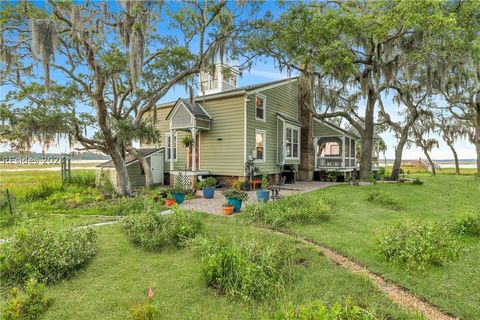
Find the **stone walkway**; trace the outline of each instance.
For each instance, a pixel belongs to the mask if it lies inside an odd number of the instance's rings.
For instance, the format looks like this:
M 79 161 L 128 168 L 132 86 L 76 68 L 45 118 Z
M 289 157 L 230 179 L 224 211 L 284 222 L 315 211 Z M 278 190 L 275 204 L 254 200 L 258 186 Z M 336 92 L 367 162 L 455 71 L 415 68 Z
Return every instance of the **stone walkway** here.
M 199 198 L 187 200 L 179 206 L 185 209 L 213 214 L 220 214 L 222 205 L 226 200 L 222 193 L 223 189 L 216 189 L 214 199 L 207 199 L 203 198 L 201 189 L 197 191 L 197 195 Z M 298 182 L 294 184 L 286 184 L 280 192 L 280 195 L 286 196 L 287 195 L 297 194 L 312 191 L 318 189 L 324 188 L 331 185 L 337 184 L 337 183 L 313 181 L 306 182 Z M 249 203 L 256 202 L 256 196 L 255 191 L 250 191 L 248 192 L 249 199 L 246 201 Z M 245 203 L 241 205 L 244 207 Z

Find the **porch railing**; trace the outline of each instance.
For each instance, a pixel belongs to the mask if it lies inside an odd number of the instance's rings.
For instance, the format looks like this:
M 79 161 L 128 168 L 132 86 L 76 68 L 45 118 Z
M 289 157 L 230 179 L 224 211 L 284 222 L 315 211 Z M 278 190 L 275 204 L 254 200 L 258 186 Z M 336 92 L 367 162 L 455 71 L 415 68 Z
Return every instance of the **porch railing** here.
M 317 157 L 317 168 L 354 168 L 356 165 L 356 159 L 351 157 L 344 157 L 346 158 L 338 157 Z

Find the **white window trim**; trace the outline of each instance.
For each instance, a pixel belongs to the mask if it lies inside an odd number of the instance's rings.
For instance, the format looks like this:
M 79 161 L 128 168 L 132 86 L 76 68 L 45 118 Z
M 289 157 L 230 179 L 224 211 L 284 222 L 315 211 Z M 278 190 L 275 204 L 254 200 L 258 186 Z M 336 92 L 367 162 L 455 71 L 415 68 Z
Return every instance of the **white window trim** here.
M 256 158 L 255 162 L 256 161 L 261 162 L 266 162 L 266 158 L 267 142 L 266 144 L 267 138 L 267 131 L 262 129 L 255 129 L 255 151 L 257 150 L 256 141 L 256 137 L 257 133 L 263 135 L 263 159 L 260 159 Z M 258 157 L 258 153 L 257 156 Z
M 170 162 L 170 158 L 168 157 L 168 153 L 170 149 L 167 143 L 168 139 L 168 136 L 169 138 L 171 134 L 170 133 L 166 133 L 165 136 L 165 141 L 164 145 L 165 149 L 165 162 Z M 174 157 L 174 162 L 177 162 L 179 153 L 178 150 L 178 132 L 175 132 L 174 137 L 175 135 L 175 140 L 176 144 L 175 145 L 176 157 Z
M 284 143 L 283 141 L 285 155 L 285 159 L 288 160 L 298 160 L 300 159 L 301 149 L 301 128 L 298 126 L 296 126 L 284 123 Z M 296 157 L 290 156 L 290 157 L 286 155 L 286 138 L 287 128 L 298 131 L 298 156 Z M 292 140 L 292 146 L 293 144 L 293 138 Z M 293 151 L 292 149 L 292 153 L 293 155 Z
M 260 121 L 266 122 L 267 113 L 266 115 L 267 109 L 267 99 L 265 95 L 256 93 L 258 94 L 255 94 L 254 104 L 255 110 L 254 108 L 255 116 L 255 120 Z M 261 97 L 263 100 L 263 118 L 259 118 L 258 119 L 256 109 L 257 111 L 257 104 L 256 106 L 257 97 Z

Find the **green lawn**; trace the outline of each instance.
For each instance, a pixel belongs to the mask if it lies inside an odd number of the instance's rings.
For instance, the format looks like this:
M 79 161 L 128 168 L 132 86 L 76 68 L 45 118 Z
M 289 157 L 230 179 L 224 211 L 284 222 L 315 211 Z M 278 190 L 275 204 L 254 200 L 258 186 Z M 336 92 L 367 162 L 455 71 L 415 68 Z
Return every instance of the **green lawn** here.
M 161 310 L 161 319 L 245 319 L 260 318 L 270 315 L 276 306 L 290 303 L 301 304 L 318 299 L 331 303 L 348 296 L 360 305 L 374 308 L 379 316 L 391 319 L 415 319 L 413 315 L 407 316 L 382 295 L 369 280 L 343 269 L 328 261 L 312 249 L 303 245 L 298 245 L 307 262 L 306 266 L 300 265 L 294 269 L 294 282 L 286 287 L 285 293 L 273 301 L 255 302 L 243 302 L 220 295 L 207 288 L 203 283 L 198 258 L 188 249 L 158 253 L 149 253 L 130 244 L 118 225 L 98 227 L 99 239 L 99 252 L 92 262 L 74 278 L 48 288 L 47 295 L 55 301 L 46 315 L 46 319 L 126 319 L 132 306 L 144 302 L 147 288 L 152 287 L 155 293 L 154 302 Z M 228 218 L 209 216 L 205 218 L 208 231 L 229 236 L 232 240 L 256 237 L 264 241 L 280 241 L 279 237 L 247 226 L 243 226 Z
M 442 267 L 429 269 L 423 272 L 413 272 L 393 263 L 385 262 L 378 253 L 377 237 L 379 232 L 389 225 L 399 221 L 409 220 L 450 221 L 469 213 L 480 213 L 480 181 L 471 176 L 439 175 L 434 177 L 423 175 L 424 185 L 417 186 L 409 184 L 379 183 L 372 187 L 355 187 L 343 185 L 317 191 L 302 196 L 307 198 L 323 196 L 335 200 L 337 210 L 333 217 L 326 223 L 314 225 L 298 225 L 293 227 L 294 231 L 337 250 L 369 267 L 373 271 L 381 274 L 386 278 L 399 283 L 424 298 L 443 309 L 463 319 L 480 319 L 480 294 L 478 278 L 480 280 L 480 242 L 478 238 L 462 238 L 464 249 L 457 260 Z M 392 196 L 398 199 L 405 208 L 403 212 L 396 212 L 365 200 L 370 189 L 380 189 L 388 191 Z

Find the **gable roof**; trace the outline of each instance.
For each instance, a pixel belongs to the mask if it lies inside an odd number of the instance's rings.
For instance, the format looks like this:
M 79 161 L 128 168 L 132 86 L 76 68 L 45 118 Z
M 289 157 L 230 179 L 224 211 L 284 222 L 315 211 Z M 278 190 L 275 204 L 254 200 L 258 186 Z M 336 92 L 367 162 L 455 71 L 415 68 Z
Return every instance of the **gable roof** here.
M 277 116 L 281 118 L 290 122 L 295 123 L 299 125 L 301 125 L 301 122 L 297 119 L 296 118 L 289 115 L 283 113 L 277 112 Z
M 348 129 L 348 131 L 358 136 L 360 140 L 361 139 L 362 139 L 360 134 L 356 128 L 352 126 L 351 125 Z M 374 132 L 373 137 L 375 139 L 382 139 L 378 134 Z M 363 124 L 359 124 L 363 127 L 365 126 Z
M 347 136 L 352 137 L 356 139 L 360 139 L 360 137 L 357 133 L 346 130 L 330 122 L 329 122 L 322 118 L 318 116 L 314 116 L 314 118 L 315 120 L 336 131 Z
M 268 87 L 273 86 L 279 85 L 286 82 L 296 81 L 298 78 L 298 76 L 293 77 L 277 80 L 256 84 L 244 86 L 233 89 L 207 95 L 200 96 L 196 96 L 193 101 L 201 101 L 204 99 L 208 99 L 219 98 L 225 95 L 234 95 L 246 93 L 256 90 L 264 89 Z M 174 101 L 170 101 L 156 106 L 157 108 L 170 107 L 174 106 L 178 100 Z M 189 100 L 180 98 L 179 100 Z
M 193 117 L 206 119 L 208 120 L 212 120 L 212 118 L 206 111 L 199 103 L 195 101 L 192 103 L 188 100 L 183 98 L 179 98 L 172 109 L 169 112 L 166 117 L 167 120 L 175 109 L 176 106 L 180 104 L 180 103 L 186 107 L 188 111 L 192 114 Z
M 165 149 L 163 147 L 161 148 L 151 148 L 137 149 L 137 152 L 143 157 L 147 157 L 158 151 Z M 129 165 L 137 161 L 137 159 L 132 156 L 133 155 L 127 154 L 124 161 L 125 165 Z M 97 165 L 96 167 L 114 167 L 113 160 L 110 160 L 103 163 Z

